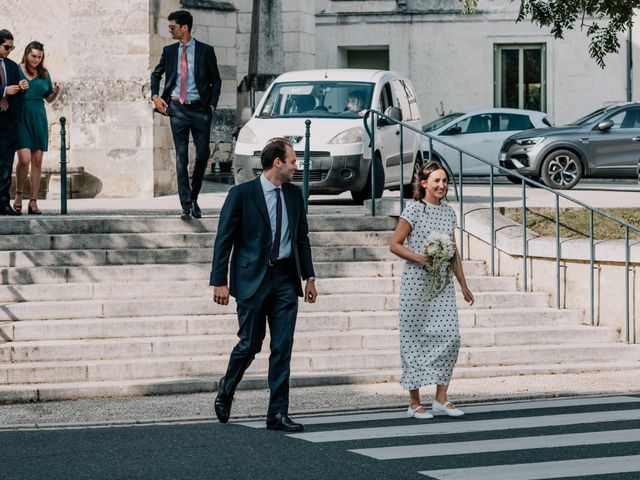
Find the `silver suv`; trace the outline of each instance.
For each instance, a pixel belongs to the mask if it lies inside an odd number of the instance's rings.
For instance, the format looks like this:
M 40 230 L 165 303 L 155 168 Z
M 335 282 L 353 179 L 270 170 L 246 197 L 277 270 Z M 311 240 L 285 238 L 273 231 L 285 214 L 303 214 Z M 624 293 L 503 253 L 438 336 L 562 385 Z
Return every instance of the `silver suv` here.
M 501 149 L 499 160 L 501 166 L 514 170 L 524 176 L 539 180 L 551 188 L 562 189 L 571 189 L 583 178 L 637 178 L 637 167 L 640 157 L 640 103 L 626 103 L 599 109 L 567 126 L 528 130 L 511 136 L 505 140 Z

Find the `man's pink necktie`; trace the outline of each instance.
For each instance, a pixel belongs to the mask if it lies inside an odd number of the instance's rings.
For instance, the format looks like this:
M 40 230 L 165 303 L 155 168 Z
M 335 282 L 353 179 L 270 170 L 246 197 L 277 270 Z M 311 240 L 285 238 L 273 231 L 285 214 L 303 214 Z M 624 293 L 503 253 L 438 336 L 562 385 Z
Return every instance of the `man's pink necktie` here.
M 186 100 L 187 72 L 188 68 L 187 59 L 187 45 L 184 45 L 182 49 L 181 62 L 180 88 L 179 100 L 182 105 Z
M 7 85 L 6 77 L 4 71 L 3 64 L 4 66 L 4 60 L 0 58 L 0 93 L 4 93 L 4 90 Z M 8 99 L 5 95 L 4 97 L 0 98 L 0 111 L 6 111 L 9 107 Z

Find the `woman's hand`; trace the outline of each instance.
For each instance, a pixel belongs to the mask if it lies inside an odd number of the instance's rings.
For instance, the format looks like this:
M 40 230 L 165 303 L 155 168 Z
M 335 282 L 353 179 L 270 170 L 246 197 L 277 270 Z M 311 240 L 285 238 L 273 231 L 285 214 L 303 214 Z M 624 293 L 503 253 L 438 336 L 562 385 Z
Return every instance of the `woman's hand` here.
M 464 299 L 470 306 L 474 304 L 475 300 L 474 296 L 467 286 L 466 285 L 461 287 L 461 291 Z

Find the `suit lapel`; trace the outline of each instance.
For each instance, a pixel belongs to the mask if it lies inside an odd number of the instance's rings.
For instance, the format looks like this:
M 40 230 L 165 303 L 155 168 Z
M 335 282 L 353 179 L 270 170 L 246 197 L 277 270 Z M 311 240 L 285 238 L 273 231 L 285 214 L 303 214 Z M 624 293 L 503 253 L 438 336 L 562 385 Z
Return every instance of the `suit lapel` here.
M 264 199 L 264 194 L 260 180 L 260 176 L 257 176 L 255 180 L 251 181 L 253 182 L 254 199 L 258 207 L 258 209 L 261 213 L 270 231 L 271 229 L 271 224 L 265 198 Z
M 194 37 L 194 43 L 195 47 L 194 54 L 194 81 L 196 77 L 196 76 L 198 72 L 201 61 L 200 57 L 202 53 L 202 49 L 200 43 Z

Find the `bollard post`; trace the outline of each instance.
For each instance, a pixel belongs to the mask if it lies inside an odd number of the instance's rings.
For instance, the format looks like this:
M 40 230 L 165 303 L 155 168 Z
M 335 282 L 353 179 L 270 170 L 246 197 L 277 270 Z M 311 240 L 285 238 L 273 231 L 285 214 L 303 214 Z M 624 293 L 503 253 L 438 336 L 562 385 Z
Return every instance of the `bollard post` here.
M 60 169 L 61 181 L 61 214 L 67 214 L 67 176 L 66 153 L 66 131 L 65 127 L 66 123 L 66 117 L 60 117 L 61 133 Z
M 305 122 L 305 147 L 304 152 L 303 175 L 303 195 L 304 199 L 305 213 L 308 213 L 309 182 L 310 154 L 310 128 L 311 122 L 308 118 Z

